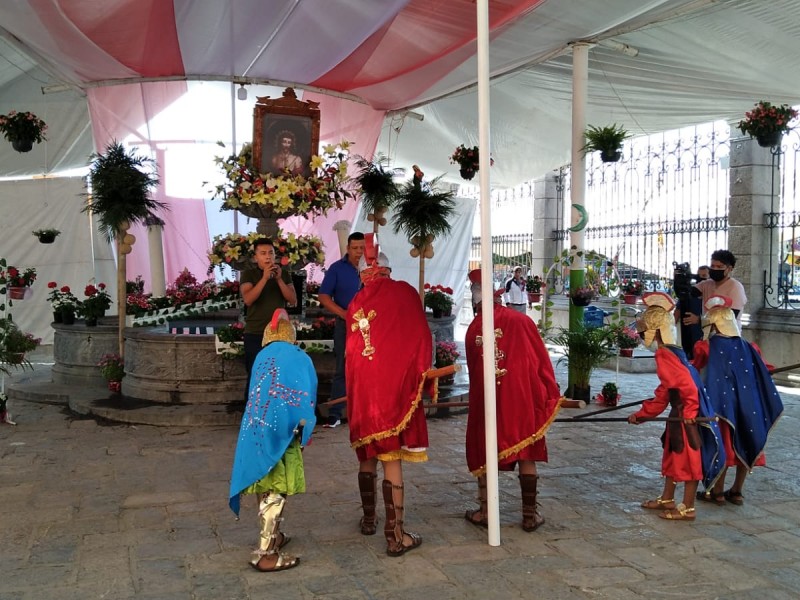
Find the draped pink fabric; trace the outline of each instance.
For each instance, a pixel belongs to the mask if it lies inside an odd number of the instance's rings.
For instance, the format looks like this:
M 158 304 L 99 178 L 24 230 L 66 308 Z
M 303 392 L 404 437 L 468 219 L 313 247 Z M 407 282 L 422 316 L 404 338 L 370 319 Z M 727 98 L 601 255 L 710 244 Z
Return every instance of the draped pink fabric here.
M 210 245 L 205 209 L 202 198 L 191 200 L 167 197 L 165 190 L 166 172 L 164 153 L 156 150 L 156 141 L 150 138 L 147 124 L 170 104 L 186 93 L 186 82 L 162 82 L 123 86 L 94 88 L 88 91 L 89 108 L 92 120 L 95 145 L 101 151 L 113 140 L 121 140 L 133 135 L 142 141 L 137 153 L 143 156 L 150 156 L 153 148 L 160 180 L 160 184 L 154 193 L 154 198 L 167 204 L 171 210 L 158 214 L 165 222 L 164 233 L 164 255 L 166 283 L 172 282 L 185 267 L 199 279 L 203 279 L 208 265 L 207 252 Z M 147 290 L 151 289 L 150 261 L 146 227 L 134 226 L 130 232 L 138 238 L 127 258 L 127 279 L 134 279 L 138 274 L 143 276 Z

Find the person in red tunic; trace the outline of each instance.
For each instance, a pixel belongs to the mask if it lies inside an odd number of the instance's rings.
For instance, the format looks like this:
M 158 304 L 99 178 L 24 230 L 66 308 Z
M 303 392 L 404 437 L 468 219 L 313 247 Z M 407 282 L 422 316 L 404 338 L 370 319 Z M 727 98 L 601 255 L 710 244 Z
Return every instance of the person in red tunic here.
M 496 410 L 498 450 L 497 459 L 500 471 L 513 471 L 518 463 L 522 500 L 522 528 L 530 533 L 544 523 L 544 518 L 538 513 L 536 500 L 538 476 L 535 462 L 548 462 L 545 434 L 559 410 L 561 395 L 549 356 L 536 326 L 528 316 L 494 303 Z M 469 411 L 466 435 L 466 456 L 469 470 L 478 480 L 480 508 L 466 511 L 465 518 L 475 525 L 487 527 L 486 462 L 484 403 L 483 352 L 481 335 L 482 315 L 480 300 L 480 270 L 473 270 L 469 276 L 472 283 L 473 303 L 477 305 L 477 315 L 468 328 L 465 339 L 467 364 L 469 372 Z
M 688 363 L 683 349 L 678 345 L 674 319 L 672 312 L 675 306 L 674 300 L 664 292 L 644 294 L 643 301 L 647 308 L 637 324 L 647 347 L 657 346 L 655 353 L 656 371 L 660 382 L 652 399 L 645 401 L 640 410 L 628 417 L 631 424 L 642 423 L 640 419 L 658 417 L 668 406 L 672 405 L 670 416 L 683 420 L 679 422 L 668 422 L 664 438 L 661 471 L 665 479 L 662 493 L 658 498 L 644 502 L 640 505 L 646 509 L 662 510 L 659 517 L 670 520 L 695 520 L 695 499 L 699 482 L 706 479 L 700 432 L 694 419 L 700 416 L 710 416 L 706 407 L 701 410 L 701 400 L 707 403 L 698 374 Z M 677 484 L 684 483 L 683 501 L 676 504 L 675 495 Z M 717 457 L 710 461 L 717 477 L 721 467 Z
M 377 463 L 382 462 L 384 475 L 382 486 L 386 515 L 384 528 L 388 556 L 399 556 L 421 544 L 421 536 L 404 530 L 404 490 L 402 461 L 419 462 L 426 461 L 428 440 L 427 425 L 421 401 L 423 389 L 427 383 L 432 391 L 434 381 L 427 378 L 432 359 L 432 338 L 417 290 L 405 282 L 392 280 L 389 276 L 388 262 L 383 255 L 373 263 L 367 262 L 374 251 L 368 238 L 361 275 L 364 286 L 351 301 L 347 312 L 346 371 L 347 404 L 351 446 L 355 449 L 359 464 L 359 485 L 364 515 L 361 520 L 361 533 L 367 535 L 375 534 L 377 521 L 375 510 Z

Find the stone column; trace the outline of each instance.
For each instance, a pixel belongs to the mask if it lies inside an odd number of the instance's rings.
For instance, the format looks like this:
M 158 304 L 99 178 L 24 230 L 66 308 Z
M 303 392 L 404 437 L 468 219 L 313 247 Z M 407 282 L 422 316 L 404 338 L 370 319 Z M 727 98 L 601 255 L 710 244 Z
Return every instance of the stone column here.
M 162 225 L 157 223 L 148 226 L 148 243 L 150 262 L 151 290 L 154 297 L 161 297 L 165 296 L 166 289 L 163 247 Z
M 337 222 L 333 225 L 332 229 L 337 232 L 340 251 L 340 257 L 344 256 L 347 250 L 347 241 L 352 225 L 351 221 L 343 220 Z
M 743 284 L 748 300 L 744 313 L 753 314 L 763 308 L 764 272 L 778 254 L 778 239 L 776 235 L 771 248 L 769 230 L 765 228 L 764 214 L 772 211 L 773 192 L 775 199 L 775 211 L 780 204 L 780 176 L 778 170 L 773 168 L 773 156 L 770 148 L 759 147 L 755 139 L 742 137 L 731 139 L 730 163 L 730 191 L 728 248 L 738 259 L 732 276 Z
M 558 241 L 553 239 L 553 232 L 562 227 L 558 219 L 558 204 L 559 200 L 558 189 L 560 184 L 558 171 L 553 171 L 542 178 L 534 180 L 534 187 L 533 196 L 534 210 L 532 256 L 532 273 L 544 273 L 551 265 L 555 256 L 560 254 L 561 247 Z

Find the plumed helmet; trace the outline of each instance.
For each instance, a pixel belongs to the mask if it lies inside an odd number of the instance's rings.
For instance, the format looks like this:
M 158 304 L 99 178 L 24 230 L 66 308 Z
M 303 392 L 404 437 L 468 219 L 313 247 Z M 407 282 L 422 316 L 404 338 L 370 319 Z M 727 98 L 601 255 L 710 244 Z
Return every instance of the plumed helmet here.
M 285 309 L 276 309 L 270 322 L 265 328 L 261 346 L 265 346 L 271 342 L 280 341 L 291 343 L 295 343 L 296 339 L 296 331 L 294 326 L 290 320 L 288 314 Z
M 643 295 L 643 302 L 647 308 L 641 317 L 637 321 L 637 330 L 643 334 L 643 341 L 646 346 L 652 345 L 656 332 L 660 332 L 662 342 L 666 344 L 677 345 L 677 332 L 674 319 L 673 311 L 675 307 L 675 302 L 669 295 L 663 292 L 651 292 Z
M 704 305 L 705 313 L 703 316 L 702 323 L 704 334 L 704 339 L 708 339 L 715 332 L 728 337 L 740 337 L 741 333 L 734 313 L 732 309 L 732 300 L 724 296 L 715 295 L 709 298 Z

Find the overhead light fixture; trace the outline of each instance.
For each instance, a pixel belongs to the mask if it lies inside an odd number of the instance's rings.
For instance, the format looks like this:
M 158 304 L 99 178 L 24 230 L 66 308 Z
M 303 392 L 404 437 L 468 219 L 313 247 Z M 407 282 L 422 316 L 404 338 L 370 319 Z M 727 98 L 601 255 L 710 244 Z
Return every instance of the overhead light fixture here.
M 245 83 L 242 83 L 237 91 L 237 98 L 242 101 L 247 100 L 248 96 L 248 92 L 246 88 L 244 87 Z

